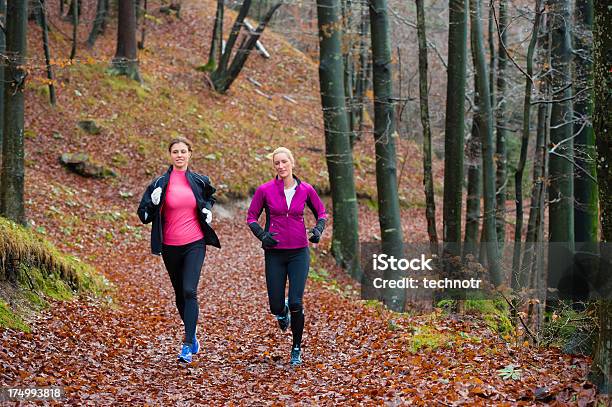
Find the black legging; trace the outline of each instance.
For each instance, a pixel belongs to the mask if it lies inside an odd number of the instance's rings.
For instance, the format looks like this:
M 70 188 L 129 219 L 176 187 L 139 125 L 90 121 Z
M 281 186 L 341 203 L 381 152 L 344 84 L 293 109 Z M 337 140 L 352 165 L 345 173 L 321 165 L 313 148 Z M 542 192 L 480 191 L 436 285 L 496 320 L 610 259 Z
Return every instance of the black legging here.
M 287 278 L 289 278 L 289 292 L 288 303 L 291 314 L 291 328 L 293 336 L 293 347 L 300 347 L 301 343 L 304 326 L 304 317 L 302 300 L 309 269 L 310 255 L 309 248 L 305 247 L 298 249 L 271 249 L 265 250 L 265 264 L 267 288 L 271 313 L 277 316 L 282 316 L 286 315 L 285 306 L 285 289 Z
M 171 282 L 175 292 L 176 307 L 184 324 L 185 332 L 185 343 L 193 344 L 195 337 L 195 331 L 199 312 L 199 308 L 197 298 L 197 290 L 201 269 L 204 261 L 206 249 L 203 239 L 181 246 L 176 246 L 162 245 L 162 257 L 169 274 Z

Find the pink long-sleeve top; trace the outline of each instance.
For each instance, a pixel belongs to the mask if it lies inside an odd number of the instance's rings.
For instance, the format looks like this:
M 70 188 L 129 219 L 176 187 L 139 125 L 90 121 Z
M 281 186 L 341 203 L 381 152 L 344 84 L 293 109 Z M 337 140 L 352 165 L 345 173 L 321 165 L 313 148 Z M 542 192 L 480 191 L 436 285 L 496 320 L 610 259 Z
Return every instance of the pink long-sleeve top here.
M 186 171 L 181 171 L 174 169 L 171 173 L 162 210 L 163 214 L 163 243 L 167 245 L 176 246 L 184 245 L 202 239 L 204 235 L 198 220 L 196 200 L 193 192 L 186 176 Z

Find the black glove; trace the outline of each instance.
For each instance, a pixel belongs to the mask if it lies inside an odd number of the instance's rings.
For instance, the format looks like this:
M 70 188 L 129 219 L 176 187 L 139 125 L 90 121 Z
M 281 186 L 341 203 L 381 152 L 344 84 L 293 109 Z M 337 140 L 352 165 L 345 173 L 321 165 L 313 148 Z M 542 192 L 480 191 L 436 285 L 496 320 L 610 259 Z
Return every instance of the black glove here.
M 309 236 L 310 234 L 309 241 L 316 244 L 319 243 L 322 234 L 325 227 L 325 219 L 319 219 L 317 222 L 316 226 L 311 229 L 309 234 Z
M 277 245 L 278 241 L 272 237 L 278 234 L 276 233 L 272 232 L 266 232 L 257 222 L 253 222 L 248 225 L 254 235 L 262 242 L 264 247 L 273 247 Z

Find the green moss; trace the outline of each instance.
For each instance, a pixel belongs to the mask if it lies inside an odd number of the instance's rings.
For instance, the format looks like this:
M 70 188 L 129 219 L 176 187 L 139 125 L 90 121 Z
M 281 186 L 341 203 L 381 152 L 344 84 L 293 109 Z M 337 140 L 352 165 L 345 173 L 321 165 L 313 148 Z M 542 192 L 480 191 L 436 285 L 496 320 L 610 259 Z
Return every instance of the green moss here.
M 21 226 L 14 223 L 4 218 L 0 218 L 0 253 L 2 253 L 1 264 L 11 261 L 17 263 L 18 277 L 29 289 L 38 290 L 52 298 L 63 299 L 71 298 L 67 292 L 91 292 L 95 295 L 101 296 L 110 292 L 112 288 L 108 280 L 89 265 L 72 256 L 64 255 L 51 243 Z M 0 272 L 5 273 L 5 269 L 0 269 Z
M 503 336 L 514 332 L 514 327 L 510 318 L 509 308 L 507 303 L 502 299 L 495 299 L 491 300 L 465 300 L 464 307 L 466 313 L 473 313 L 481 315 L 489 328 Z
M 12 312 L 10 308 L 7 303 L 0 299 L 0 326 L 8 328 L 25 332 L 30 332 L 31 330 L 19 316 Z
M 117 93 L 119 92 L 124 93 L 128 93 L 136 95 L 141 101 L 149 97 L 149 93 L 146 88 L 140 85 L 139 82 L 133 80 L 125 76 L 121 75 L 112 75 L 104 77 L 103 82 L 106 86 L 111 88 L 113 92 Z
M 416 328 L 408 343 L 409 349 L 412 353 L 416 353 L 421 350 L 434 350 L 440 347 L 448 346 L 454 342 L 454 336 L 450 334 L 440 332 L 429 326 L 422 326 Z

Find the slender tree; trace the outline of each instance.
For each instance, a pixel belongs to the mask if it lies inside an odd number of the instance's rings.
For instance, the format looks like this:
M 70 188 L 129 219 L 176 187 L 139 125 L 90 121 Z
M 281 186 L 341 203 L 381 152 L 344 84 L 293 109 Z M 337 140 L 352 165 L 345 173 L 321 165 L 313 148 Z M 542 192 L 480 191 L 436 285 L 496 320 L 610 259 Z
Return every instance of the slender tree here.
M 245 0 L 242 5 L 233 26 L 225 48 L 220 57 L 217 65 L 212 58 L 203 69 L 209 71 L 212 67 L 216 67 L 209 75 L 215 90 L 220 93 L 225 93 L 240 73 L 247 59 L 275 12 L 282 4 L 279 2 L 272 6 L 254 31 L 247 30 L 246 37 L 238 47 L 236 51 L 233 59 L 230 58 L 239 35 L 244 24 L 244 20 L 248 14 L 251 4 L 251 0 Z M 213 43 L 211 47 L 211 57 L 218 53 L 215 47 L 219 36 L 222 31 L 221 18 L 218 10 L 213 32 Z M 219 2 L 218 7 L 223 5 Z
M 506 186 L 508 181 L 507 166 L 507 156 L 508 120 L 509 114 L 508 109 L 507 80 L 508 74 L 506 71 L 508 56 L 506 51 L 507 35 L 507 0 L 499 0 L 498 52 L 496 82 L 496 101 L 495 116 L 496 130 L 495 134 L 496 138 L 496 205 L 497 209 L 496 214 L 496 228 L 498 241 L 502 250 L 505 239 L 505 218 Z
M 217 8 L 214 23 L 208 62 L 205 66 L 204 69 L 211 72 L 216 70 L 222 55 L 223 29 L 224 7 L 224 0 L 217 0 Z
M 523 112 L 523 117 L 520 154 L 519 161 L 515 173 L 515 192 L 516 218 L 514 234 L 513 263 L 513 270 L 512 287 L 516 289 L 520 289 L 520 270 L 522 245 L 523 215 L 523 191 L 522 187 L 524 170 L 526 165 L 529 142 L 531 123 L 531 108 L 533 88 L 534 84 L 533 77 L 533 58 L 540 30 L 540 25 L 542 13 L 541 7 L 542 1 L 536 0 L 535 8 L 534 21 L 526 57 L 526 73 L 524 93 Z M 534 164 L 534 171 L 536 169 L 539 161 L 536 160 Z M 534 178 L 535 183 L 539 182 L 538 178 Z
M 2 157 L 2 145 L 4 126 L 4 65 L 6 64 L 6 60 L 4 56 L 6 43 L 5 30 L 4 32 L 5 26 L 6 0 L 0 0 L 0 25 L 3 29 L 0 30 L 0 164 Z
M 141 79 L 138 67 L 136 35 L 136 18 L 135 13 L 134 0 L 119 0 L 118 28 L 116 53 L 111 63 L 110 73 L 116 75 L 124 75 L 140 82 Z
M 551 142 L 549 169 L 550 182 L 549 195 L 549 241 L 554 244 L 555 250 L 549 250 L 548 286 L 556 288 L 573 255 L 574 249 L 574 230 L 573 157 L 573 133 L 571 108 L 570 45 L 570 7 L 569 0 L 549 0 L 550 15 L 548 20 L 551 34 L 551 63 L 552 107 L 550 121 L 550 144 Z
M 424 0 L 415 0 L 416 4 L 417 18 L 417 30 L 419 53 L 419 86 L 420 108 L 420 117 L 423 130 L 423 167 L 424 173 L 423 182 L 425 191 L 427 228 L 430 242 L 430 249 L 433 254 L 438 254 L 438 239 L 436 226 L 434 190 L 432 166 L 432 154 L 431 131 L 429 109 L 428 86 L 428 78 L 427 41 L 424 7 Z
M 70 60 L 74 59 L 76 55 L 78 35 L 78 29 L 80 13 L 80 1 L 76 0 L 72 0 L 71 8 L 70 9 L 71 11 L 73 31 L 72 34 L 72 47 L 70 55 Z
M 87 46 L 92 49 L 98 37 L 103 34 L 104 30 L 104 22 L 106 18 L 108 11 L 106 8 L 106 0 L 98 0 L 97 3 L 96 14 L 87 42 Z
M 379 218 L 383 253 L 396 258 L 403 258 L 403 237 L 400 214 L 397 180 L 396 155 L 395 141 L 396 137 L 394 111 L 394 103 L 392 97 L 392 77 L 391 52 L 387 0 L 370 0 L 369 4 L 371 28 L 373 68 L 374 111 L 375 115 L 374 133 L 376 160 L 376 172 Z M 403 311 L 405 300 L 405 289 L 390 289 L 385 292 L 385 304 L 391 309 L 398 311 Z M 384 272 L 386 279 L 398 279 L 397 271 L 389 269 Z
M 598 239 L 598 225 L 599 221 L 598 206 L 598 192 L 596 180 L 595 146 L 595 138 L 591 122 L 592 106 L 591 76 L 590 72 L 592 68 L 591 41 L 590 35 L 592 31 L 593 21 L 593 5 L 592 0 L 577 0 L 575 4 L 575 27 L 573 31 L 574 45 L 574 70 L 574 85 L 575 95 L 573 107 L 576 120 L 573 131 L 576 136 L 574 140 L 575 162 L 576 162 L 574 184 L 575 199 L 574 216 L 575 238 L 576 242 L 585 242 L 591 245 L 591 250 L 597 250 L 594 246 Z
M 594 101 L 593 124 L 596 140 L 597 158 L 597 176 L 599 187 L 599 201 L 601 216 L 601 234 L 602 246 L 601 251 L 610 259 L 612 236 L 612 172 L 610 166 L 612 154 L 612 103 L 611 93 L 612 85 L 612 77 L 610 70 L 612 63 L 612 29 L 612 9 L 607 0 L 594 0 L 594 12 L 593 53 L 594 57 L 593 72 Z M 599 330 L 591 371 L 590 378 L 598 387 L 601 393 L 609 394 L 612 386 L 612 301 L 609 295 L 612 291 L 610 274 L 610 270 L 601 268 L 601 272 L 607 285 L 600 292 L 609 294 L 598 300 Z
M 27 74 L 25 70 L 25 65 L 27 38 L 27 0 L 12 0 L 7 2 L 6 23 L 6 46 L 7 64 L 5 68 L 4 111 L 4 123 L 2 161 L 2 171 L 0 185 L 0 214 L 18 223 L 25 224 L 24 193 L 24 97 L 23 92 Z
M 495 221 L 496 208 L 495 203 L 494 147 L 493 136 L 493 123 L 490 99 L 487 67 L 485 56 L 481 23 L 481 0 L 470 0 L 471 32 L 471 46 L 476 74 L 475 78 L 476 87 L 479 98 L 478 111 L 482 150 L 483 172 L 484 216 L 484 223 L 486 243 L 487 261 L 491 281 L 496 285 L 503 283 L 503 276 L 500 268 Z
M 471 133 L 469 138 L 466 143 L 466 154 L 468 171 L 467 178 L 466 214 L 464 243 L 463 250 L 463 256 L 471 254 L 478 258 L 478 240 L 480 225 L 480 207 L 482 192 L 482 142 L 481 138 L 482 118 L 477 109 L 473 116 Z M 477 91 L 475 92 L 474 103 L 478 106 L 480 103 L 480 97 Z M 473 80 L 477 83 L 477 71 Z
M 342 52 L 341 47 L 340 0 L 317 0 L 317 5 L 320 57 L 319 75 L 326 141 L 326 155 L 333 206 L 333 216 L 334 222 L 332 238 L 332 252 L 337 262 L 348 269 L 353 278 L 361 280 L 361 269 L 359 261 L 358 212 L 354 180 L 353 158 L 349 138 L 349 131 L 344 94 Z
M 49 86 L 48 84 L 50 101 L 51 105 L 56 105 L 56 99 L 54 83 L 54 77 L 51 63 L 49 43 L 48 32 L 47 17 L 47 13 L 46 6 L 43 0 L 39 0 L 40 8 L 40 22 L 42 29 L 43 50 L 45 55 L 46 67 L 47 78 L 49 81 Z
M 466 63 L 467 15 L 467 0 L 449 0 L 449 18 L 447 88 L 445 134 L 444 182 L 443 223 L 443 239 L 445 243 L 444 253 L 456 256 L 461 255 L 461 222 L 464 144 L 464 135 L 465 127 L 464 122 L 465 114 L 464 110 Z

